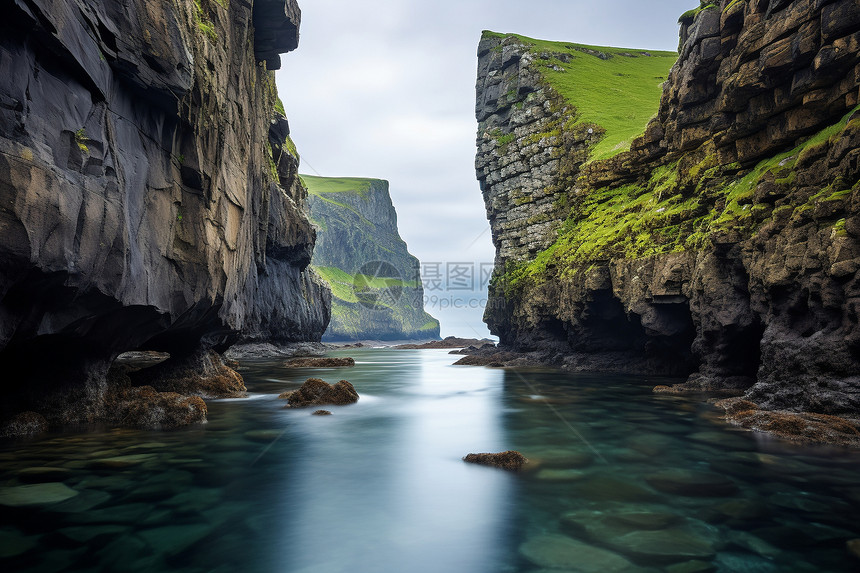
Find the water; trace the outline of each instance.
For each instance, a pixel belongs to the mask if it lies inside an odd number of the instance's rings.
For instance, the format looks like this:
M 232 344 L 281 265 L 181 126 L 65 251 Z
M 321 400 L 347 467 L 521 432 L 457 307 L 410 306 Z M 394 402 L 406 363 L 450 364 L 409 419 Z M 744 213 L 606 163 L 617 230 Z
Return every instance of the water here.
M 535 573 L 553 571 L 717 571 L 721 572 L 858 571 L 860 560 L 846 549 L 846 542 L 859 537 L 860 455 L 845 450 L 787 445 L 726 426 L 712 407 L 693 399 L 651 394 L 650 388 L 664 380 L 451 366 L 456 358 L 445 351 L 354 350 L 355 369 L 284 370 L 278 361 L 247 363 L 243 373 L 252 398 L 209 402 L 209 424 L 173 432 L 110 431 L 84 434 L 56 434 L 29 441 L 0 443 L 0 569 L 5 571 L 380 572 Z M 356 405 L 329 408 L 333 416 L 311 416 L 309 410 L 285 410 L 276 395 L 299 386 L 308 376 L 351 380 L 362 396 Z M 466 453 L 518 449 L 531 459 L 528 470 L 515 474 L 461 462 Z

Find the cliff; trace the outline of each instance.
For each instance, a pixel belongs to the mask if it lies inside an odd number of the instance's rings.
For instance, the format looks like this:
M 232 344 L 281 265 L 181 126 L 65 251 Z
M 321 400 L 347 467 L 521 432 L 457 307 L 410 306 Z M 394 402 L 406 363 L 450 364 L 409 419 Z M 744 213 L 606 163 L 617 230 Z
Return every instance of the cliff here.
M 286 118 L 273 112 L 277 98 L 272 71 L 280 65 L 279 54 L 297 47 L 300 12 L 294 0 L 221 1 L 87 0 L 16 0 L 7 7 L 0 28 L 0 260 L 0 366 L 3 373 L 1 419 L 29 409 L 53 424 L 100 422 L 150 426 L 170 425 L 171 407 L 187 412 L 193 421 L 206 415 L 201 401 L 193 413 L 179 394 L 155 394 L 150 403 L 169 402 L 168 406 L 129 405 L 145 382 L 160 390 L 179 390 L 198 395 L 231 395 L 242 390 L 241 379 L 212 354 L 239 339 L 318 340 L 327 325 L 329 293 L 309 269 L 315 234 L 305 212 L 306 192 L 296 174 L 297 159 L 288 152 Z M 116 355 L 135 348 L 169 352 L 172 358 L 131 385 L 125 374 L 106 376 Z M 207 377 L 227 386 L 219 390 L 205 387 Z
M 688 375 L 687 388 L 744 391 L 750 404 L 766 408 L 854 416 L 859 412 L 860 334 L 857 311 L 860 222 L 860 113 L 860 5 L 854 0 L 722 0 L 682 15 L 680 52 L 654 102 L 656 117 L 634 125 L 642 134 L 616 150 L 612 121 L 603 121 L 591 110 L 606 100 L 585 100 L 558 88 L 557 74 L 572 84 L 594 82 L 585 61 L 596 57 L 604 67 L 625 55 L 613 50 L 551 47 L 519 37 L 485 33 L 479 48 L 477 170 L 499 254 L 485 319 L 504 345 L 522 350 L 551 348 L 568 367 Z M 639 81 L 631 71 L 625 76 L 602 78 L 629 94 L 643 93 L 648 82 L 632 89 L 621 84 Z M 526 194 L 514 177 L 539 181 Z M 555 132 L 534 119 L 550 116 Z
M 308 188 L 311 217 L 318 227 L 318 238 L 312 261 L 314 268 L 331 286 L 333 296 L 331 321 L 323 339 L 332 341 L 345 340 L 394 340 L 439 338 L 440 323 L 424 311 L 424 294 L 419 261 L 408 252 L 406 244 L 399 235 L 396 212 L 389 194 L 389 183 L 383 180 L 356 178 L 326 178 L 301 175 Z

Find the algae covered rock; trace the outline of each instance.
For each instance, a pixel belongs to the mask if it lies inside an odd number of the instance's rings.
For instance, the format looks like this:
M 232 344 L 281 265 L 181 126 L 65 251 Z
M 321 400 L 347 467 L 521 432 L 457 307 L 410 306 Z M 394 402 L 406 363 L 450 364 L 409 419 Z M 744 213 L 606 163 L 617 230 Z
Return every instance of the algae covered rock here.
M 351 367 L 355 366 L 355 360 L 350 357 L 303 357 L 291 359 L 283 365 L 288 368 L 334 368 Z
M 286 408 L 298 408 L 321 405 L 346 405 L 358 402 L 359 396 L 353 385 L 346 380 L 342 380 L 333 385 L 317 378 L 309 378 L 299 389 L 284 395 L 288 402 Z
M 519 452 L 510 450 L 498 453 L 471 453 L 465 456 L 463 460 L 469 463 L 484 465 L 515 471 L 519 470 L 529 461 Z

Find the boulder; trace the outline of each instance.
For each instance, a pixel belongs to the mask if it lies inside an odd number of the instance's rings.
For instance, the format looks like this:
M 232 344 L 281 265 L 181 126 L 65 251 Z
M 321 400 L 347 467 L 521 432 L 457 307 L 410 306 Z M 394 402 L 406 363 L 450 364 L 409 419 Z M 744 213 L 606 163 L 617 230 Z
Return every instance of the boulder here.
M 519 470 L 529 461 L 519 452 L 510 450 L 498 453 L 471 453 L 463 458 L 464 461 L 481 465 L 486 465 L 513 471 Z
M 288 401 L 286 408 L 298 408 L 321 405 L 346 405 L 358 402 L 359 396 L 353 385 L 344 379 L 333 385 L 317 378 L 310 378 L 297 390 L 293 391 L 286 395 L 282 394 Z
M 351 367 L 355 366 L 355 360 L 350 357 L 303 357 L 299 358 L 294 358 L 288 361 L 283 365 L 287 368 L 330 368 Z

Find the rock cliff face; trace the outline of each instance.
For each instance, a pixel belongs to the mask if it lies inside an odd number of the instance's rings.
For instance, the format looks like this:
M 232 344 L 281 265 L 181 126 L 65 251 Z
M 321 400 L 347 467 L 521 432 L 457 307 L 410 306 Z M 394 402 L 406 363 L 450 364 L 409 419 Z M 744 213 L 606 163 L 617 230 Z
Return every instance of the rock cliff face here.
M 170 0 L 13 0 L 0 24 L 0 277 L 0 366 L 3 372 L 1 418 L 22 410 L 35 410 L 54 423 L 114 421 L 106 397 L 113 392 L 105 374 L 115 355 L 131 349 L 153 349 L 172 354 L 161 373 L 203 360 L 218 372 L 230 374 L 209 349 L 221 350 L 237 339 L 318 340 L 328 320 L 328 291 L 308 269 L 315 235 L 304 211 L 306 195 L 285 142 L 289 131 L 284 117 L 272 115 L 276 97 L 272 68 L 279 66 L 279 53 L 296 47 L 300 14 L 294 0 Z
M 504 344 L 521 349 L 555 348 L 573 368 L 601 368 L 689 375 L 688 388 L 745 390 L 748 399 L 765 408 L 854 416 L 860 411 L 860 331 L 858 320 L 860 238 L 860 5 L 854 0 L 722 0 L 683 16 L 680 55 L 664 84 L 658 112 L 627 150 L 611 156 L 597 154 L 601 129 L 580 122 L 575 103 L 557 93 L 572 144 L 560 150 L 558 176 L 537 164 L 537 175 L 553 192 L 553 207 L 530 206 L 517 218 L 546 217 L 545 222 L 528 224 L 516 233 L 503 225 L 492 226 L 499 254 L 486 320 Z M 512 211 L 508 192 L 501 184 L 512 143 L 529 142 L 529 129 L 489 141 L 479 129 L 478 171 L 490 215 Z M 479 49 L 478 119 L 486 122 L 487 86 L 498 63 L 522 39 L 486 34 Z M 545 66 L 528 65 L 517 77 L 540 86 L 553 97 Z M 514 98 L 509 103 L 540 117 L 547 104 L 532 111 L 529 98 Z
M 424 294 L 418 259 L 409 253 L 406 244 L 399 234 L 396 212 L 389 194 L 389 183 L 383 180 L 356 178 L 325 178 L 302 175 L 308 188 L 311 216 L 319 228 L 317 244 L 313 256 L 313 266 L 332 288 L 332 319 L 323 339 L 331 341 L 356 340 L 439 339 L 440 326 L 437 320 L 424 311 Z

